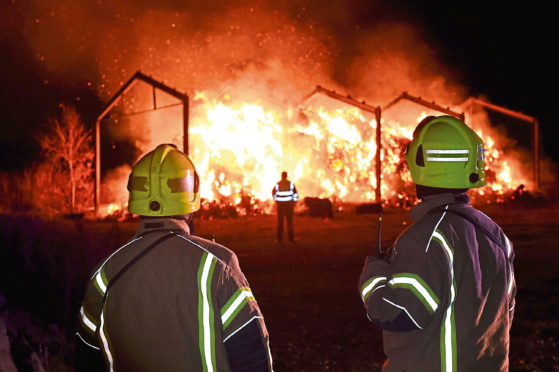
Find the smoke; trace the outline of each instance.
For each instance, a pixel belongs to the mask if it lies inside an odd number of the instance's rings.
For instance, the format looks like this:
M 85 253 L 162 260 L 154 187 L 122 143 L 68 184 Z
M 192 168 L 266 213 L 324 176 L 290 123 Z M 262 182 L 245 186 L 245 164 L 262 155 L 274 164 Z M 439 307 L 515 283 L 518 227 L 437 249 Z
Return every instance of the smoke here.
M 519 145 L 518 140 L 513 137 L 509 134 L 506 126 L 502 124 L 498 125 L 493 125 L 487 111 L 482 108 L 476 108 L 475 106 L 467 110 L 466 121 L 484 140 L 485 147 L 493 147 L 501 150 L 501 152 L 495 151 L 486 152 L 486 158 L 492 158 L 492 165 L 505 163 L 508 165 L 506 173 L 500 175 L 500 179 L 505 179 L 509 184 L 513 180 L 521 183 L 529 189 L 533 190 L 534 186 L 532 177 L 533 173 L 533 158 L 534 154 L 530 152 L 528 148 Z M 531 136 L 532 125 L 528 123 L 522 123 L 525 127 L 524 136 Z M 487 101 L 486 97 L 480 96 L 479 99 Z M 492 146 L 489 142 L 494 142 L 497 146 Z M 495 170 L 490 168 L 489 172 Z M 492 181 L 491 176 L 489 181 Z
M 241 146 L 215 131 L 211 137 L 205 125 L 203 136 L 199 128 L 204 125 L 206 112 L 200 112 L 205 105 L 215 106 L 220 101 L 239 106 L 244 102 L 262 102 L 267 109 L 276 113 L 284 128 L 292 128 L 297 105 L 318 85 L 355 97 L 372 105 L 385 105 L 404 91 L 444 106 L 456 106 L 466 98 L 468 88 L 463 84 L 459 73 L 439 61 L 437 51 L 429 44 L 421 30 L 383 10 L 387 5 L 373 1 L 328 2 L 320 1 L 292 1 L 287 3 L 236 1 L 214 2 L 167 0 L 157 2 L 105 0 L 88 1 L 56 0 L 38 0 L 25 4 L 12 0 L 12 5 L 25 19 L 22 30 L 37 59 L 53 74 L 73 84 L 85 84 L 106 101 L 138 70 L 188 95 L 191 99 L 191 134 L 196 143 L 193 153 L 194 159 L 205 148 L 210 155 L 217 148 L 224 150 Z M 175 106 L 155 113 L 147 113 L 123 119 L 107 128 L 115 140 L 127 139 L 142 153 L 162 142 L 182 143 L 181 128 L 172 123 L 181 123 L 181 107 Z M 245 163 L 255 162 L 253 183 L 260 179 L 272 182 L 279 169 L 288 169 L 296 175 L 303 165 L 278 164 L 277 148 L 262 146 L 259 159 L 248 157 Z M 124 113 L 146 110 L 152 106 L 152 98 L 146 86 L 128 95 L 121 108 Z M 251 135 L 264 135 L 257 130 L 265 130 L 282 140 L 290 139 L 271 123 L 252 131 Z M 209 158 L 200 163 L 200 168 L 218 182 L 217 165 Z M 158 107 L 173 104 L 173 100 L 158 92 Z M 404 122 L 411 125 L 418 119 L 415 109 Z M 273 153 L 264 170 L 257 161 Z M 339 159 L 335 156 L 330 162 L 343 169 Z M 268 112 L 254 122 L 266 123 Z M 291 152 L 302 147 L 298 141 Z M 215 189 L 222 188 L 225 184 L 215 183 Z M 118 179 L 125 172 L 116 172 Z
M 276 100 L 293 100 L 301 97 L 318 84 L 334 89 L 344 90 L 376 102 L 386 101 L 405 90 L 411 93 L 420 92 L 448 100 L 447 105 L 458 101 L 464 91 L 453 80 L 452 74 L 437 61 L 436 54 L 422 39 L 420 32 L 402 23 L 377 18 L 365 27 L 353 24 L 361 12 L 382 7 L 375 2 L 355 1 L 347 3 L 301 2 L 293 1 L 281 6 L 271 1 L 251 4 L 247 1 L 212 3 L 197 1 L 186 2 L 169 0 L 161 2 L 102 0 L 93 1 L 37 0 L 27 6 L 13 0 L 12 4 L 25 17 L 23 31 L 31 47 L 50 72 L 81 84 L 90 84 L 103 98 L 109 98 L 137 69 L 191 94 L 198 90 L 216 89 L 225 84 L 240 81 L 263 82 Z
M 359 54 L 352 59 L 348 69 L 347 83 L 350 89 L 358 92 L 381 105 L 396 97 L 404 91 L 416 96 L 421 96 L 430 101 L 436 101 L 445 105 L 455 105 L 463 101 L 466 97 L 465 87 L 458 83 L 458 74 L 442 64 L 437 58 L 436 51 L 432 49 L 422 37 L 420 32 L 403 23 L 392 23 L 382 22 L 377 25 L 370 32 L 361 34 L 355 41 Z

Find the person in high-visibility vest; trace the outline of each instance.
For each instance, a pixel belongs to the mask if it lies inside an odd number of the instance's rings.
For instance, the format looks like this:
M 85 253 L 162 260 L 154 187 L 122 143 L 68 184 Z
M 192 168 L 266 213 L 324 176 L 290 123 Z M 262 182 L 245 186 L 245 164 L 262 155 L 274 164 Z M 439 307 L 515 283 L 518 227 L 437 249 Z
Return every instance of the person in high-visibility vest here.
M 236 254 L 220 244 L 189 234 L 188 222 L 200 207 L 199 178 L 191 159 L 172 145 L 163 144 L 142 157 L 133 168 L 128 183 L 130 212 L 141 216 L 139 227 L 133 239 L 106 258 L 93 270 L 79 314 L 76 344 L 76 371 L 82 371 L 272 371 L 272 362 L 265 323 L 254 296 L 241 270 Z
M 398 237 L 388 257 L 368 256 L 359 280 L 359 292 L 369 319 L 383 330 L 384 352 L 388 358 L 382 368 L 382 372 L 421 371 L 438 372 L 483 371 L 508 372 L 509 334 L 514 314 L 516 286 L 513 266 L 514 252 L 512 244 L 501 228 L 486 215 L 469 205 L 468 189 L 486 185 L 483 140 L 462 121 L 451 116 L 426 117 L 415 129 L 412 140 L 406 148 L 405 156 L 420 202 L 409 211 L 414 223 Z
M 298 200 L 298 195 L 297 190 L 293 182 L 289 181 L 287 178 L 287 172 L 283 171 L 281 175 L 281 180 L 277 182 L 272 191 L 273 198 L 276 202 L 277 212 L 277 242 L 283 242 L 283 230 L 284 220 L 286 220 L 288 237 L 291 243 L 295 243 L 293 224 L 293 212 L 295 204 Z

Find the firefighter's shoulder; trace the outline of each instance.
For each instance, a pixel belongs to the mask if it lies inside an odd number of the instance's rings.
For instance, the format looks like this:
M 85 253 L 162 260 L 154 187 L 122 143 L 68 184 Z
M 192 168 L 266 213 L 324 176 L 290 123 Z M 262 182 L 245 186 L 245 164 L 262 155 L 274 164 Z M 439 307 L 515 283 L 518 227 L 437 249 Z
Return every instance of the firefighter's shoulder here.
M 186 235 L 184 237 L 187 242 L 194 245 L 207 252 L 213 255 L 226 266 L 238 267 L 238 259 L 235 253 L 230 249 L 218 243 L 211 240 L 205 239 L 201 237 L 193 235 Z
M 441 216 L 427 215 L 415 221 L 407 226 L 398 236 L 395 241 L 395 249 L 400 253 L 404 251 L 409 252 L 413 251 L 425 253 L 427 247 L 431 242 L 433 233 L 438 226 L 437 221 Z

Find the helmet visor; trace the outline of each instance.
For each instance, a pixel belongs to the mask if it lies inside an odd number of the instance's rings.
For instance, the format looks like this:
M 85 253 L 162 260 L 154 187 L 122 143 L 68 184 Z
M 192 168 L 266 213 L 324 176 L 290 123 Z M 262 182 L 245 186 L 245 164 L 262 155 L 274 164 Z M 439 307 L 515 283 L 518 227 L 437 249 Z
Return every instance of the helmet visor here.
M 168 179 L 167 184 L 172 194 L 173 193 L 181 193 L 185 192 L 198 193 L 199 189 L 199 177 L 197 171 L 187 170 L 187 173 L 185 177 Z

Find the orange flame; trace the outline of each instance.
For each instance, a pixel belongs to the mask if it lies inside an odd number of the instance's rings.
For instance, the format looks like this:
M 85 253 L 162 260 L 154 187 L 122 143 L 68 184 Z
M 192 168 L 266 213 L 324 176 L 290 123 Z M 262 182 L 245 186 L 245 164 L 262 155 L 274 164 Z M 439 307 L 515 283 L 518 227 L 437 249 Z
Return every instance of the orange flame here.
M 229 93 L 218 99 L 209 92 L 198 92 L 193 106 L 190 133 L 190 154 L 201 177 L 201 197 L 225 205 L 233 206 L 240 210 L 248 198 L 251 209 L 269 213 L 273 204 L 271 190 L 283 170 L 288 171 L 289 177 L 297 186 L 301 198 L 308 196 L 328 198 L 334 201 L 353 202 L 375 202 L 375 192 L 377 181 L 375 176 L 376 132 L 377 123 L 373 115 L 350 105 L 324 97 L 314 97 L 298 107 L 280 107 L 257 100 L 251 102 L 233 98 Z M 403 148 L 411 138 L 415 125 L 432 112 L 417 111 L 415 121 L 403 123 L 387 118 L 382 118 L 381 188 L 382 200 L 393 205 L 409 205 L 415 201 L 413 184 L 403 157 Z M 475 196 L 501 201 L 504 194 L 528 182 L 514 169 L 494 139 L 480 128 L 476 130 L 485 142 L 488 187 L 473 191 Z M 175 133 L 165 139 L 154 135 L 160 132 L 170 133 L 168 129 L 159 131 L 160 124 L 180 120 L 175 113 L 167 111 L 146 121 L 145 125 L 152 128 L 151 143 L 146 143 L 143 150 L 147 152 L 160 142 L 182 142 L 182 135 Z M 124 190 L 125 180 L 121 180 Z

